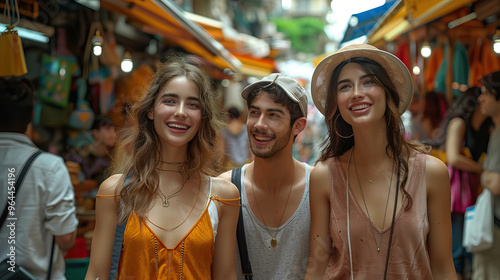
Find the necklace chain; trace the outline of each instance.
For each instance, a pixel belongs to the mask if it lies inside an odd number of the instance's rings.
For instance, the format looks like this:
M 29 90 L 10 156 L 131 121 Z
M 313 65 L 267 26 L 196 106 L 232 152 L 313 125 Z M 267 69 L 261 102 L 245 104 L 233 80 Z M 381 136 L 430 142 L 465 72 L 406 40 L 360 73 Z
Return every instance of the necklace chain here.
M 184 162 L 175 162 L 161 161 L 161 160 L 158 162 L 163 163 L 171 165 L 178 165 L 186 163 Z
M 372 184 L 376 183 L 375 180 L 377 180 L 379 178 L 380 174 L 386 173 L 384 172 L 388 169 L 389 165 L 388 164 L 385 168 L 381 168 L 383 169 L 376 175 L 374 179 L 370 179 L 366 174 L 364 175 L 370 184 Z
M 150 222 L 153 225 L 158 228 L 168 232 L 168 231 L 172 231 L 178 228 L 183 224 L 184 224 L 189 217 L 193 211 L 198 200 L 201 188 L 201 178 L 200 180 L 200 184 L 199 184 L 197 196 L 193 205 L 189 213 L 188 214 L 180 224 L 172 228 L 164 228 L 156 224 L 150 220 L 148 216 L 146 216 L 146 220 Z
M 377 245 L 377 252 L 380 252 L 381 242 L 382 244 L 383 233 L 383 229 L 384 231 L 386 217 L 391 190 L 392 186 L 393 174 L 394 163 L 393 162 L 393 167 L 391 171 L 391 176 L 388 194 L 387 197 L 386 203 L 383 220 L 382 229 L 381 227 L 382 232 L 379 239 L 376 239 L 375 234 L 373 227 L 373 226 L 370 227 L 374 239 Z M 370 215 L 366 202 L 358 172 L 357 167 L 356 157 L 354 156 L 353 155 L 354 161 L 354 163 L 355 171 L 362 197 L 365 209 L 366 209 L 367 215 L 371 223 L 372 222 Z
M 187 177 L 182 184 L 179 190 L 170 195 L 164 195 L 159 187 L 158 188 L 158 194 L 160 198 L 162 201 L 162 206 L 164 207 L 168 207 L 169 205 L 169 199 L 178 195 L 183 189 L 189 177 Z
M 294 171 L 292 175 L 292 181 L 289 190 L 286 202 L 279 222 L 279 225 L 276 230 L 274 237 L 271 233 L 265 221 L 264 217 L 261 212 L 254 189 L 254 174 L 252 169 L 252 191 L 255 201 L 256 206 L 257 204 L 257 208 L 261 217 L 262 217 L 263 223 L 266 228 L 267 231 L 271 237 L 270 245 L 273 247 L 276 247 L 278 243 L 277 242 L 277 237 L 278 233 L 280 230 L 279 228 L 281 225 L 282 220 L 286 211 L 287 206 L 290 196 L 294 181 L 295 171 L 295 162 L 294 165 Z

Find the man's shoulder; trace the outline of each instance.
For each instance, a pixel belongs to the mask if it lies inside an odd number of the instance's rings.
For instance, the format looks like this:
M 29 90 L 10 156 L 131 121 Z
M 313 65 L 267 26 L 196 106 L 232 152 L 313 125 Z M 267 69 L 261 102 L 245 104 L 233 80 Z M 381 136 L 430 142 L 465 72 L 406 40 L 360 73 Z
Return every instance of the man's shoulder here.
M 33 163 L 33 166 L 37 168 L 46 170 L 55 171 L 59 170 L 59 168 L 66 168 L 63 160 L 60 156 L 47 152 L 42 152 L 38 157 Z

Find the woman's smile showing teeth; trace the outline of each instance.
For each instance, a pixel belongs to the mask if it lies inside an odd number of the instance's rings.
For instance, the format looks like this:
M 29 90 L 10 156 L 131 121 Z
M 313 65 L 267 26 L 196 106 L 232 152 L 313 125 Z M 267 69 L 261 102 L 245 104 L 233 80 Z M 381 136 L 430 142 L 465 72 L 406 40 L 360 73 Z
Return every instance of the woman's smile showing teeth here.
M 368 104 L 362 104 L 360 105 L 356 105 L 350 108 L 351 111 L 355 111 L 364 109 L 370 107 L 370 105 Z
M 187 125 L 185 125 L 177 123 L 167 123 L 167 126 L 172 129 L 175 130 L 185 130 L 189 129 L 189 126 Z

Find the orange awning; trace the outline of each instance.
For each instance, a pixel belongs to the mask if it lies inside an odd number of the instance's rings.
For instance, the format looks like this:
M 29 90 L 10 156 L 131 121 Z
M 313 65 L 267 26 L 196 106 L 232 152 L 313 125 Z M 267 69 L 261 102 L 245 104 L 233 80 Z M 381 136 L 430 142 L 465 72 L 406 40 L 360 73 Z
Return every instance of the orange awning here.
M 118 12 L 125 15 L 129 18 L 143 24 L 146 30 L 151 29 L 160 35 L 182 47 L 188 52 L 207 59 L 217 67 L 221 69 L 230 68 L 233 72 L 240 73 L 241 62 L 200 26 L 184 16 L 184 12 L 167 0 L 155 0 L 159 5 L 150 0 L 101 0 L 101 7 Z
M 230 68 L 234 72 L 254 76 L 267 76 L 275 70 L 274 60 L 260 57 L 253 56 L 250 41 L 254 42 L 254 49 L 270 48 L 268 44 L 261 40 L 246 34 L 237 34 L 231 38 L 225 35 L 223 23 L 213 19 L 182 11 L 167 0 L 101 0 L 102 7 L 125 15 L 132 20 L 142 23 L 144 32 L 159 34 L 173 43 L 182 47 L 188 52 L 204 58 L 220 69 Z M 270 50 L 269 54 L 275 53 Z
M 406 33 L 410 30 L 427 23 L 440 17 L 444 16 L 477 0 L 402 0 L 396 1 L 393 6 L 377 23 L 368 35 L 368 44 L 375 44 L 381 40 L 390 41 L 399 35 Z

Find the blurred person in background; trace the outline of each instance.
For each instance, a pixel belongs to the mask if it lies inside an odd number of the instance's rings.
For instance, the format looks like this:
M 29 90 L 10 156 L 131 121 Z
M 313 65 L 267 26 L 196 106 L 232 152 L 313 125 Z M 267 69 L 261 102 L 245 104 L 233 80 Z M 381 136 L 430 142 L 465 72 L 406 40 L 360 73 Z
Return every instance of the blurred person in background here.
M 227 126 L 221 131 L 224 138 L 224 145 L 223 170 L 226 171 L 239 167 L 248 162 L 251 161 L 252 155 L 249 147 L 248 136 L 244 119 L 239 110 L 235 107 L 230 107 L 227 112 Z
M 479 176 L 483 170 L 481 161 L 486 153 L 492 122 L 490 118 L 482 112 L 479 108 L 478 98 L 481 93 L 479 87 L 472 87 L 463 93 L 455 100 L 447 113 L 446 143 L 445 144 L 447 164 L 453 168 L 469 173 L 469 182 L 468 186 L 461 185 L 457 196 L 453 195 L 452 189 L 452 207 L 451 211 L 452 223 L 453 257 L 458 280 L 463 279 L 465 272 L 466 260 L 471 267 L 472 265 L 472 255 L 466 251 L 462 245 L 465 208 L 474 204 L 478 194 Z M 463 205 L 463 207 L 454 207 L 454 201 L 461 201 L 461 197 L 469 193 L 471 198 L 467 205 Z M 452 176 L 451 170 L 450 177 Z
M 432 91 L 430 91 L 425 94 L 424 99 L 424 104 L 423 108 L 422 113 L 418 115 L 418 119 L 416 119 L 416 130 L 414 134 L 414 139 L 418 140 L 424 143 L 428 142 L 433 139 L 434 139 L 439 135 L 439 131 L 441 124 L 445 118 L 447 106 L 443 94 Z
M 42 153 L 33 162 L 22 183 L 22 188 L 15 195 L 15 225 L 14 236 L 6 224 L 13 221 L 6 220 L 0 229 L 0 260 L 4 260 L 13 246 L 15 247 L 15 265 L 23 267 L 37 279 L 45 279 L 51 264 L 51 279 L 65 279 L 65 268 L 64 255 L 74 244 L 78 222 L 75 211 L 74 193 L 68 172 L 62 159 L 58 156 L 48 153 Z M 15 178 L 19 177 L 19 173 L 26 160 L 35 152 L 39 150 L 28 137 L 24 134 L 33 116 L 33 85 L 27 80 L 8 79 L 0 78 L 0 144 L 0 173 L 2 177 L 0 185 L 0 207 L 3 211 L 7 203 L 8 191 L 11 186 L 8 182 L 8 170 L 14 170 Z M 53 261 L 50 265 L 50 257 L 53 249 Z M 13 235 L 15 243 L 11 243 Z
M 483 251 L 474 252 L 472 280 L 477 280 L 500 279 L 500 70 L 487 75 L 480 80 L 485 85 L 481 88 L 482 92 L 479 98 L 480 108 L 481 112 L 491 118 L 495 126 L 491 134 L 488 146 L 488 153 L 483 164 L 483 171 L 481 175 L 481 185 L 491 191 L 494 197 L 494 231 L 493 246 Z

